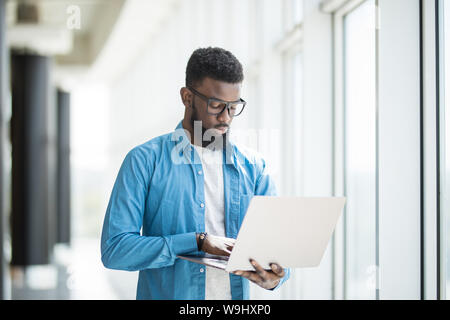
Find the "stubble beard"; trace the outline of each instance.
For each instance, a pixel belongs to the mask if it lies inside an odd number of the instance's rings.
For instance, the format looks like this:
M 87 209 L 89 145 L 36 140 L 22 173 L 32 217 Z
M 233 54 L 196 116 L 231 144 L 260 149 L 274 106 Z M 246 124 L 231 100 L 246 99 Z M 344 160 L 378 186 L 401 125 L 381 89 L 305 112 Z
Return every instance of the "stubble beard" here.
M 194 103 L 192 105 L 193 112 L 190 119 L 191 125 L 194 130 L 194 142 L 201 142 L 203 148 L 207 148 L 213 150 L 222 150 L 225 146 L 225 142 L 228 142 L 230 127 L 228 129 L 225 133 L 219 135 L 215 134 L 216 131 L 212 129 L 207 129 L 203 126 L 203 122 L 198 118 L 197 110 Z M 200 125 L 198 125 L 199 121 L 201 125 L 201 137 L 199 137 L 199 129 Z

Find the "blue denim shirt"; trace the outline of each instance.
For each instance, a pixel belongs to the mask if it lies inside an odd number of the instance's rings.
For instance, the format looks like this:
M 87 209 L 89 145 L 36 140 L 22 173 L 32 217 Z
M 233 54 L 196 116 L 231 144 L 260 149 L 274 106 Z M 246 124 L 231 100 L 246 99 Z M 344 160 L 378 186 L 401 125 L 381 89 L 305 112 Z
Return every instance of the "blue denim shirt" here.
M 205 230 L 204 182 L 201 161 L 186 134 L 180 122 L 174 132 L 157 137 L 132 149 L 125 157 L 115 182 L 105 215 L 101 240 L 101 259 L 105 267 L 118 270 L 139 271 L 137 290 L 137 299 L 187 299 L 196 300 L 205 299 L 205 272 L 201 272 L 201 266 L 176 257 L 181 254 L 203 254 L 197 250 L 196 233 Z M 239 149 L 228 139 L 223 152 L 224 161 L 223 165 L 226 237 L 236 238 L 250 201 L 253 195 L 276 195 L 276 190 L 273 181 L 267 173 L 264 160 L 253 152 Z M 249 299 L 249 283 L 247 279 L 230 273 L 230 283 L 232 299 Z M 286 274 L 276 289 L 288 278 L 291 270 L 285 268 Z

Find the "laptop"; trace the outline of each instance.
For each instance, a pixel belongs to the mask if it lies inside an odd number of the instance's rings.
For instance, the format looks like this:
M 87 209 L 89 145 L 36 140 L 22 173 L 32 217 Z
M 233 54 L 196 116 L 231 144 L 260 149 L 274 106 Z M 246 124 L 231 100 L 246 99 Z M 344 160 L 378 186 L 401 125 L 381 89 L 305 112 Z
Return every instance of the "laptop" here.
M 297 197 L 275 196 L 254 196 L 251 200 L 237 237 L 234 247 L 229 257 L 206 254 L 201 256 L 193 255 L 179 255 L 178 258 L 224 270 L 228 272 L 239 270 L 255 270 L 249 261 L 250 258 L 254 259 L 265 269 L 270 269 L 270 263 L 276 263 L 285 268 L 310 268 L 319 266 L 344 207 L 346 199 L 342 197 Z

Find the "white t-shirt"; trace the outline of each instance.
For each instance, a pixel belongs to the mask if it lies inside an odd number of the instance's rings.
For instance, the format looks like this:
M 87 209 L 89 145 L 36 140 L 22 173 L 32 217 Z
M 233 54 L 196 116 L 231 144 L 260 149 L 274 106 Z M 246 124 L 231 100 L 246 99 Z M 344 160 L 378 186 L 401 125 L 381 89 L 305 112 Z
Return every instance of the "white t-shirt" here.
M 223 157 L 222 150 L 213 151 L 207 148 L 204 148 L 194 145 L 199 156 L 202 162 L 202 173 L 204 177 L 205 209 L 205 232 L 212 235 L 226 237 L 225 226 L 224 192 L 223 173 Z M 230 278 L 228 273 L 222 270 L 215 268 L 206 266 L 205 300 L 231 300 Z

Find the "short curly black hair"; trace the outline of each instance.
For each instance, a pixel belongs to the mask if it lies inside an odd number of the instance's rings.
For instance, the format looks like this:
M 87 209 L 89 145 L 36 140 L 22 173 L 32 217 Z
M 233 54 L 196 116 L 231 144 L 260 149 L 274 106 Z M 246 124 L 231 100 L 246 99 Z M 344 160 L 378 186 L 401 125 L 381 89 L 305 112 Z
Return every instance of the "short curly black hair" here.
M 200 48 L 195 50 L 192 54 L 188 62 L 186 69 L 186 86 L 197 86 L 205 77 L 209 77 L 215 80 L 223 81 L 229 83 L 241 83 L 244 79 L 242 66 L 238 59 L 230 52 L 224 49 L 216 47 L 209 47 L 205 48 Z

